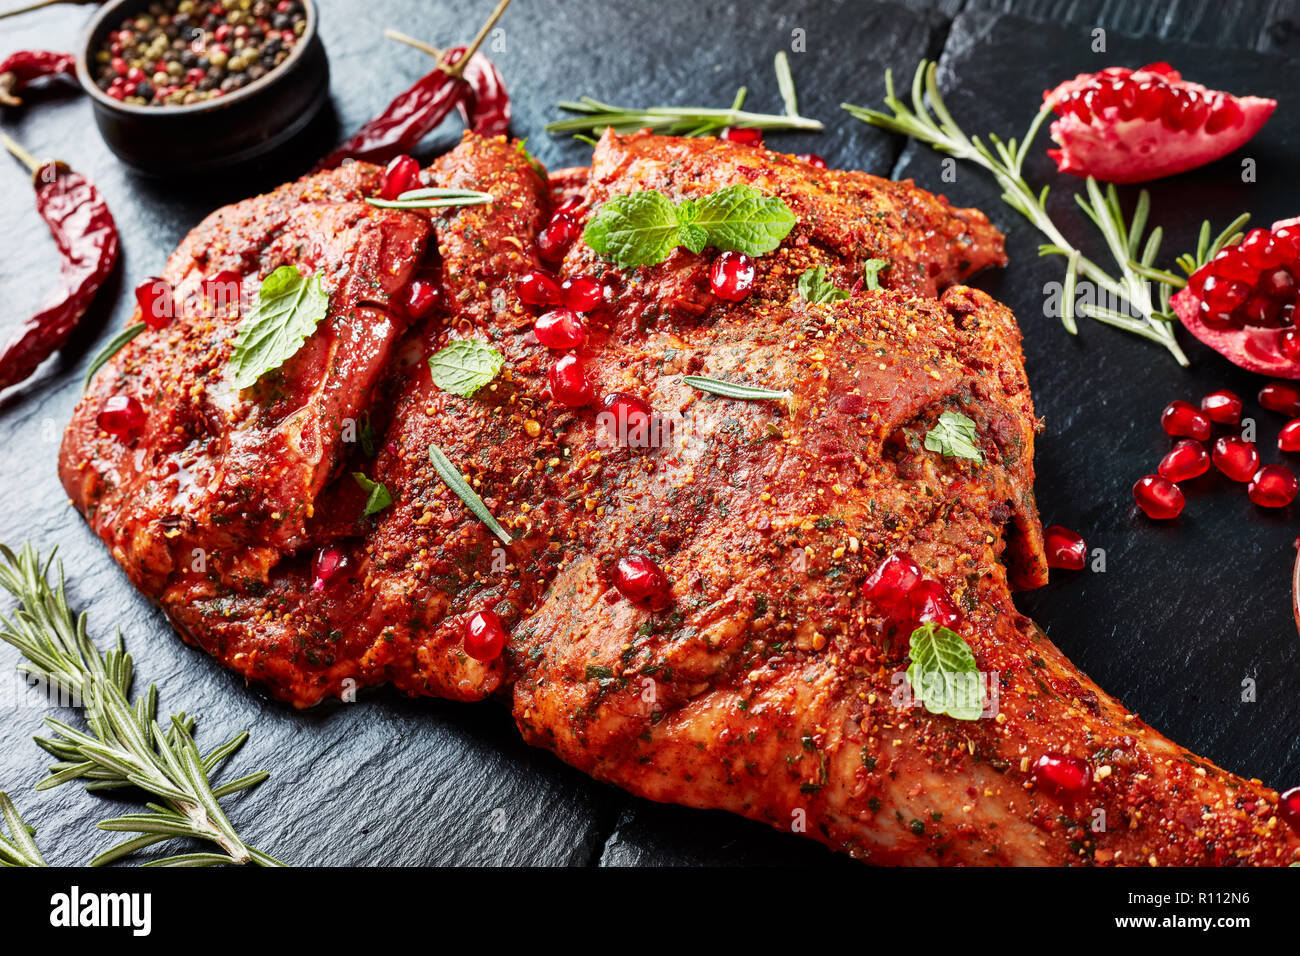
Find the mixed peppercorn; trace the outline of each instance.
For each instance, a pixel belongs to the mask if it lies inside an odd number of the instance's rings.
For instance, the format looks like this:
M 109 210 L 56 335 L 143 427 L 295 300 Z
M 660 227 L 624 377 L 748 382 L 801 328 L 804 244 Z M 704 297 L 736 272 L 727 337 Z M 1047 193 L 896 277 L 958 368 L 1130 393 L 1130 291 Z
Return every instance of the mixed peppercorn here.
M 133 105 L 167 106 L 200 103 L 238 90 L 282 64 L 303 35 L 307 25 L 306 12 L 300 0 L 182 0 L 170 3 L 155 2 L 137 16 L 124 19 L 116 30 L 109 32 L 102 47 L 94 55 L 95 80 L 100 89 L 111 97 Z

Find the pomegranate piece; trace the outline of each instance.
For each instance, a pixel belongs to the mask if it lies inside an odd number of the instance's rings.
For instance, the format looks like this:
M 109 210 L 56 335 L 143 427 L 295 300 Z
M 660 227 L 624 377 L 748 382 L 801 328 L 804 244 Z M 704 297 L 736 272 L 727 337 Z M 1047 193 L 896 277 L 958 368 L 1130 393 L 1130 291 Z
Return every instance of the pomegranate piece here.
M 400 155 L 391 160 L 386 168 L 379 198 L 390 201 L 395 200 L 403 193 L 415 188 L 418 184 L 420 168 L 418 163 L 412 156 Z
M 1279 434 L 1278 443 L 1279 450 L 1285 452 L 1300 452 L 1300 419 L 1295 419 L 1284 425 Z
M 645 448 L 650 445 L 652 431 L 653 411 L 650 405 L 638 397 L 625 392 L 613 392 L 605 396 L 601 403 L 601 414 L 597 419 L 621 447 Z
M 548 384 L 552 399 L 555 403 L 565 407 L 580 407 L 589 404 L 593 398 L 591 385 L 587 377 L 585 367 L 579 358 L 572 355 L 566 355 L 558 360 L 551 368 L 548 374 Z
M 863 593 L 868 600 L 885 605 L 899 604 L 921 582 L 922 573 L 918 564 L 906 554 L 896 553 L 887 557 L 863 583 Z
M 710 271 L 710 284 L 715 295 L 727 301 L 738 302 L 748 297 L 754 284 L 756 271 L 754 261 L 751 257 L 741 252 L 733 251 L 724 251 L 713 261 Z
M 1255 443 L 1249 442 L 1238 436 L 1223 436 L 1216 441 L 1212 453 L 1213 465 L 1232 481 L 1249 482 L 1259 467 L 1259 455 Z
M 907 596 L 911 619 L 915 627 L 930 622 L 949 629 L 957 629 L 962 621 L 962 616 L 945 587 L 938 581 L 926 580 L 913 587 Z
M 1124 67 L 1110 67 L 1093 74 L 1082 74 L 1043 94 L 1058 117 L 1051 126 L 1051 137 L 1060 148 L 1047 151 L 1062 172 L 1118 183 L 1142 182 L 1193 169 L 1233 152 L 1257 134 L 1277 106 L 1274 100 L 1250 96 L 1238 97 L 1183 80 L 1179 72 L 1160 62 L 1135 70 Z
M 1159 475 L 1173 482 L 1179 482 L 1199 477 L 1209 470 L 1212 458 L 1201 443 L 1189 440 L 1179 441 L 1162 459 L 1157 470 Z
M 135 296 L 141 312 L 142 319 L 148 328 L 158 330 L 167 326 L 175 316 L 174 292 L 172 286 L 165 280 L 159 277 L 150 277 L 135 288 Z
M 1053 525 L 1043 530 L 1044 548 L 1049 568 L 1081 571 L 1085 566 L 1087 551 L 1085 540 L 1077 533 L 1063 526 Z
M 1248 485 L 1248 496 L 1253 503 L 1261 507 L 1276 508 L 1286 507 L 1294 500 L 1300 487 L 1300 483 L 1290 469 L 1282 465 L 1270 464 L 1262 467 L 1256 472 Z
M 1258 373 L 1288 379 L 1300 378 L 1300 336 L 1295 326 L 1295 309 L 1300 268 L 1300 219 L 1275 222 L 1271 230 L 1253 229 L 1239 245 L 1227 247 L 1189 277 L 1187 286 L 1172 297 L 1171 304 L 1181 323 L 1197 338 L 1239 366 Z
M 763 145 L 762 131 L 756 128 L 742 127 L 729 127 L 722 129 L 719 138 L 744 145 L 759 147 Z
M 1201 441 L 1208 440 L 1211 434 L 1211 420 L 1201 411 L 1186 401 L 1174 401 L 1167 406 L 1161 415 L 1161 425 L 1165 432 L 1171 436 L 1192 438 Z
M 1158 520 L 1168 520 L 1177 517 L 1184 508 L 1185 500 L 1182 492 L 1176 484 L 1164 477 L 1155 474 L 1145 476 L 1137 481 L 1133 487 L 1133 495 L 1138 506 L 1148 517 Z
M 645 556 L 632 554 L 619 557 L 615 564 L 612 575 L 613 582 L 618 591 L 631 601 L 644 605 L 653 610 L 662 610 L 672 603 L 671 584 L 667 576 L 655 563 Z
M 533 331 L 539 343 L 549 348 L 558 349 L 576 348 L 582 344 L 586 336 L 585 326 L 580 318 L 568 308 L 559 308 L 544 313 L 535 320 Z
M 1243 407 L 1243 403 L 1239 396 L 1228 390 L 1219 390 L 1205 396 L 1201 402 L 1201 410 L 1214 423 L 1231 425 L 1235 426 L 1240 423 Z
M 1033 767 L 1032 778 L 1036 787 L 1040 790 L 1060 800 L 1071 801 L 1083 796 L 1090 788 L 1092 781 L 1092 772 L 1089 764 L 1081 758 L 1053 752 L 1042 754 Z
M 588 312 L 602 304 L 604 296 L 603 287 L 597 279 L 587 276 L 573 276 L 563 281 L 559 288 L 560 300 L 564 306 L 576 312 Z
M 311 568 L 311 589 L 315 592 L 322 592 L 327 584 L 348 568 L 350 561 L 347 552 L 338 546 L 331 544 L 319 548 L 313 556 Z
M 425 318 L 434 311 L 440 299 L 440 289 L 435 283 L 422 279 L 416 279 L 408 286 L 399 302 L 400 309 L 412 320 L 419 320 Z
M 1294 787 L 1280 794 L 1278 804 L 1278 816 L 1296 831 L 1300 832 L 1300 787 Z
M 1262 387 L 1258 395 L 1259 404 L 1266 409 L 1293 417 L 1300 416 L 1300 388 L 1284 382 L 1272 382 Z
M 520 299 L 527 304 L 535 306 L 545 306 L 558 304 L 561 300 L 560 286 L 552 275 L 539 269 L 525 274 L 517 278 L 515 288 Z
M 499 657 L 507 644 L 507 636 L 499 616 L 493 610 L 481 610 L 467 617 L 463 627 L 462 644 L 466 654 L 477 661 L 488 663 Z
M 147 414 L 141 403 L 131 395 L 115 394 L 106 400 L 95 418 L 98 427 L 124 443 L 132 442 L 142 432 L 147 419 Z
M 566 213 L 556 213 L 548 224 L 539 234 L 536 242 L 539 254 L 547 262 L 556 263 L 562 260 L 569 247 L 581 235 L 581 228 L 573 217 Z

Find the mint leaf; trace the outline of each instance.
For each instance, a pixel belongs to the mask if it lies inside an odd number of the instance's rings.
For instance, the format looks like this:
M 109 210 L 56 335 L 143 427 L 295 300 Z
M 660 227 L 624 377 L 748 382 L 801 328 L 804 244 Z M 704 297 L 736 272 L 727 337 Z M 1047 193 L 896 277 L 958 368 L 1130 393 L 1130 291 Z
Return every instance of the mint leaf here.
M 879 281 L 879 274 L 889 268 L 890 264 L 888 260 L 871 258 L 864 263 L 863 272 L 865 288 L 871 290 L 877 290 L 881 288 Z
M 934 714 L 946 714 L 958 720 L 976 720 L 982 715 L 984 695 L 976 662 L 969 646 L 961 636 L 950 630 L 929 622 L 915 629 L 910 636 L 910 664 L 905 673 L 914 697 L 923 703 L 927 711 Z
M 695 223 L 698 216 L 698 204 L 693 200 L 687 199 L 678 203 L 676 209 L 679 231 L 679 243 L 693 253 L 698 254 L 703 251 L 708 242 L 708 232 Z
M 927 432 L 924 443 L 926 450 L 941 452 L 944 457 L 956 457 L 975 461 L 982 465 L 984 461 L 983 454 L 975 444 L 977 433 L 975 422 L 966 416 L 956 412 L 946 411 L 941 414 L 936 425 Z
M 746 184 L 736 184 L 719 190 L 699 200 L 693 223 L 708 234 L 707 244 L 723 251 L 739 251 L 751 256 L 759 256 L 775 250 L 797 222 L 794 214 L 780 198 L 767 196 Z
M 474 339 L 451 342 L 428 359 L 432 380 L 441 389 L 463 397 L 472 397 L 479 389 L 493 380 L 499 372 L 504 362 L 504 356 L 498 350 Z
M 808 269 L 798 279 L 797 288 L 800 295 L 811 304 L 818 304 L 845 300 L 849 298 L 849 293 L 835 286 L 826 276 L 827 267 L 823 265 Z
M 368 517 L 390 506 L 393 502 L 391 495 L 383 484 L 370 479 L 362 472 L 353 472 L 352 476 L 357 483 L 368 495 L 363 514 Z
M 229 362 L 235 389 L 244 389 L 256 383 L 264 374 L 279 367 L 296 353 L 328 312 L 330 298 L 323 288 L 318 274 L 301 275 L 295 266 L 287 265 L 276 269 L 262 282 L 256 306 L 242 318 Z
M 584 231 L 584 239 L 588 246 L 598 253 L 610 256 L 619 267 L 629 268 L 662 262 L 681 241 L 677 212 L 668 198 L 655 191 L 640 191 L 613 197 L 601 206 Z

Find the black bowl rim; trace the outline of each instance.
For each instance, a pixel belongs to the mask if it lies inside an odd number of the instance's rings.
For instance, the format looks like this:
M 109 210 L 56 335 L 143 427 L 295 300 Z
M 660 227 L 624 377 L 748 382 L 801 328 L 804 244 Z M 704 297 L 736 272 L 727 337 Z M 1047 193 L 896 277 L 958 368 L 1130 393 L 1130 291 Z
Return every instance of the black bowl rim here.
M 317 33 L 318 23 L 318 12 L 315 0 L 301 0 L 307 15 L 307 26 L 287 59 L 264 76 L 231 94 L 189 105 L 139 106 L 122 102 L 106 95 L 92 79 L 89 69 L 90 46 L 95 34 L 106 20 L 123 6 L 140 0 L 112 0 L 98 10 L 85 29 L 79 44 L 77 59 L 77 74 L 80 84 L 96 103 L 112 111 L 128 116 L 144 118 L 153 117 L 160 120 L 168 116 L 191 115 L 233 107 L 267 89 L 287 76 L 293 66 L 302 59 Z

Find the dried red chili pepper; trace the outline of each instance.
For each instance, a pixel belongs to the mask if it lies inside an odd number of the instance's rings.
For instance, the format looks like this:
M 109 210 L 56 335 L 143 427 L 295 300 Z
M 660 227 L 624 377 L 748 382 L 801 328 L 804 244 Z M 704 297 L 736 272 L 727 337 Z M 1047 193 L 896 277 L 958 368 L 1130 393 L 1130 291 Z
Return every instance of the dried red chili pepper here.
M 60 77 L 76 80 L 76 59 L 72 54 L 33 50 L 12 53 L 0 62 L 0 104 L 8 106 L 19 106 L 22 101 L 16 94 L 22 91 L 35 81 L 49 77 Z
M 0 133 L 0 142 L 33 171 L 37 210 L 45 221 L 62 257 L 59 290 L 37 314 L 28 319 L 0 353 L 0 390 L 25 380 L 48 357 L 66 343 L 117 261 L 119 242 L 114 219 L 92 182 L 60 162 L 39 162 L 9 138 Z
M 507 134 L 511 116 L 511 104 L 502 76 L 493 63 L 483 53 L 475 53 L 468 62 L 462 75 L 469 86 L 469 95 L 458 106 L 467 125 L 476 133 L 488 137 Z

